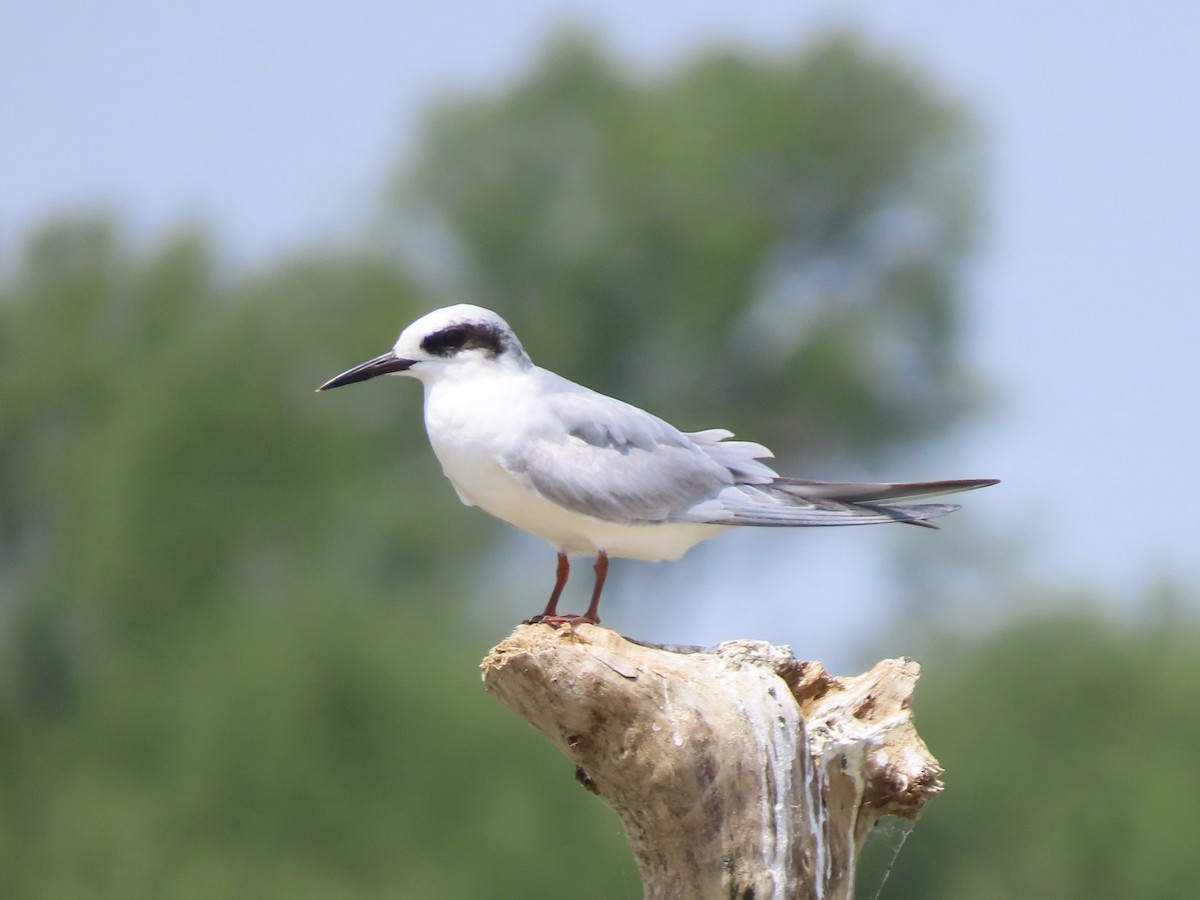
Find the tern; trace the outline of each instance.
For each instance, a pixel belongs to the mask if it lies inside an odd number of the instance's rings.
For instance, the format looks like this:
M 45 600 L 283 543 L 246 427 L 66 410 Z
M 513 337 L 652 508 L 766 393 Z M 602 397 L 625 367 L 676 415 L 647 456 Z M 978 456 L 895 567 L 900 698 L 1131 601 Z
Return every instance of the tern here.
M 733 433 L 722 428 L 686 433 L 648 412 L 575 383 L 533 363 L 509 325 L 494 311 L 463 303 L 430 312 L 405 328 L 391 350 L 339 374 L 316 390 L 324 391 L 388 374 L 417 378 L 424 387 L 424 422 L 432 449 L 461 500 L 551 544 L 557 552 L 556 581 L 545 610 L 529 622 L 599 624 L 598 608 L 611 556 L 652 561 L 675 560 L 701 541 L 738 526 L 831 526 L 899 522 L 937 528 L 931 521 L 960 507 L 943 503 L 894 503 L 985 487 L 996 479 L 947 480 L 909 483 L 838 483 L 783 477 L 761 461 L 774 455 L 762 444 L 731 440 Z M 556 608 L 570 573 L 569 556 L 595 557 L 595 580 L 590 605 L 582 616 L 560 616 Z

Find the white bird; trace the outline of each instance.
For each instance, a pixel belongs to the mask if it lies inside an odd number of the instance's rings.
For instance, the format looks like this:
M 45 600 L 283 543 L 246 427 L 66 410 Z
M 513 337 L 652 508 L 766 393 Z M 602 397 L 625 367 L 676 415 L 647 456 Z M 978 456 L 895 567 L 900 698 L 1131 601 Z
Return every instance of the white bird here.
M 390 351 L 338 375 L 318 388 L 318 392 L 388 374 L 415 377 L 424 385 L 424 420 L 431 447 L 461 500 L 550 543 L 558 553 L 556 582 L 544 612 L 529 621 L 599 623 L 598 607 L 611 556 L 654 561 L 677 559 L 696 544 L 734 526 L 822 526 L 897 522 L 936 527 L 929 521 L 958 509 L 955 505 L 891 503 L 983 487 L 997 482 L 989 479 L 903 483 L 832 483 L 782 477 L 760 460 L 774 455 L 761 444 L 729 440 L 734 434 L 721 428 L 686 434 L 644 410 L 589 389 L 533 364 L 509 325 L 496 313 L 474 305 L 462 304 L 435 310 L 406 327 Z M 568 578 L 570 555 L 596 556 L 595 583 L 590 605 L 582 616 L 559 616 L 556 607 Z

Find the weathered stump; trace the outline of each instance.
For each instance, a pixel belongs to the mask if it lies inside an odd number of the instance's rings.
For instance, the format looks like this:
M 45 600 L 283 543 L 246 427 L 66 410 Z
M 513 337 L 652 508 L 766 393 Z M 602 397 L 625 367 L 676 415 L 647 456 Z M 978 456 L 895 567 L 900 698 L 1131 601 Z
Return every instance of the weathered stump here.
M 909 705 L 920 667 L 911 659 L 883 660 L 862 676 L 831 677 L 820 663 L 794 660 L 789 648 L 745 640 L 725 642 L 712 650 L 665 648 L 634 643 L 598 626 L 559 627 L 523 625 L 492 650 L 481 666 L 486 689 L 552 741 L 577 766 L 580 780 L 606 800 L 621 818 L 649 900 L 726 898 L 852 898 L 856 860 L 869 831 L 883 814 L 915 819 L 926 801 L 941 790 L 940 768 L 913 727 Z

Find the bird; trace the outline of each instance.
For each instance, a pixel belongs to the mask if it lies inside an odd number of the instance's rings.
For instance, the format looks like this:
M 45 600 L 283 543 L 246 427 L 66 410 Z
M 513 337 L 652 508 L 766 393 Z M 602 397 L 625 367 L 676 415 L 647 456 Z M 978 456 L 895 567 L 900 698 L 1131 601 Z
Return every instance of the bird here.
M 587 388 L 534 364 L 507 321 L 489 309 L 464 303 L 433 310 L 404 328 L 391 350 L 338 374 L 316 389 L 319 393 L 385 375 L 412 377 L 423 383 L 423 420 L 433 452 L 461 501 L 550 543 L 557 553 L 556 580 L 545 609 L 527 623 L 600 623 L 599 606 L 611 557 L 656 561 L 676 560 L 700 542 L 732 528 L 828 526 L 899 522 L 937 528 L 933 521 L 960 507 L 941 503 L 896 503 L 986 487 L 998 479 L 969 479 L 898 483 L 839 483 L 784 477 L 762 461 L 774 455 L 761 444 L 738 440 L 726 429 L 714 428 L 687 433 L 641 408 Z M 591 602 L 582 616 L 560 616 L 557 607 L 569 577 L 571 556 L 595 557 Z

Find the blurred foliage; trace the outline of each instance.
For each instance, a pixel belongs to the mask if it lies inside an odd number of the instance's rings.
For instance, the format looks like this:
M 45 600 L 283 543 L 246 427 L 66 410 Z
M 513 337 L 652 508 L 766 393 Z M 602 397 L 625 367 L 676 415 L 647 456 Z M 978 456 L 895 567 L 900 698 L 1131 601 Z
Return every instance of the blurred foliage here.
M 1016 897 L 1097 898 L 1179 898 L 1195 894 L 1196 880 L 1191 818 L 1200 783 L 1195 751 L 1200 745 L 1200 623 L 1192 611 L 1196 605 L 1154 595 L 1146 597 L 1137 624 L 1110 622 L 1092 603 L 1042 601 L 1057 611 L 1030 616 L 990 634 L 972 638 L 951 634 L 922 654 L 923 677 L 914 702 L 918 729 L 946 770 L 944 794 L 932 802 L 904 846 L 882 894 L 888 898 L 1001 900 Z M 874 850 L 876 866 L 860 874 L 860 896 L 869 896 L 891 854 Z
M 484 884 L 516 894 L 552 896 L 573 871 L 569 857 L 537 855 L 569 817 L 582 841 L 608 847 L 613 863 L 579 894 L 607 898 L 637 883 L 615 816 L 572 784 L 570 767 L 480 691 L 475 668 L 488 642 L 463 632 L 454 613 L 470 579 L 450 563 L 481 543 L 483 519 L 459 509 L 425 447 L 416 397 L 368 388 L 330 404 L 312 388 L 360 353 L 361 333 L 392 333 L 421 310 L 422 299 L 398 269 L 366 254 L 303 259 L 228 282 L 218 274 L 205 236 L 182 232 L 143 252 L 129 251 L 111 221 L 59 223 L 32 238 L 0 296 L 0 863 L 7 897 L 242 897 L 481 896 Z M 519 788 L 539 775 L 548 772 L 545 789 Z
M 453 296 L 501 309 L 540 362 L 664 412 L 688 428 L 730 423 L 748 436 L 809 454 L 889 453 L 951 425 L 972 399 L 971 377 L 958 356 L 959 278 L 973 225 L 973 143 L 962 113 L 911 69 L 843 35 L 782 58 L 713 51 L 668 74 L 633 77 L 577 36 L 558 41 L 523 80 L 490 96 L 447 100 L 433 109 L 427 135 L 388 203 L 406 254 L 309 248 L 254 271 L 230 273 L 216 261 L 211 236 L 187 229 L 132 248 L 112 219 L 58 221 L 23 241 L 0 283 L 0 869 L 6 898 L 337 897 L 636 897 L 638 882 L 615 816 L 573 782 L 568 764 L 479 690 L 476 661 L 500 635 L 477 635 L 462 625 L 485 544 L 505 530 L 459 505 L 425 445 L 416 387 L 384 379 L 324 398 L 311 391 L 328 376 L 381 350 L 408 320 Z M 1010 885 L 979 844 L 986 833 L 953 817 L 957 791 L 1014 841 L 1029 810 L 1008 783 L 1046 759 L 997 753 L 1005 741 L 1057 739 L 1093 706 L 1070 710 L 1036 686 L 1016 704 L 1013 686 L 1052 662 L 1064 689 L 1102 676 L 1109 631 L 1019 632 L 926 672 L 920 720 L 952 783 L 917 834 L 910 861 L 930 885 Z M 1080 820 L 1102 773 L 1066 757 L 1057 783 L 1078 793 Z M 1156 834 L 1149 798 L 1135 808 L 1147 836 Z M 971 703 L 996 707 L 977 736 Z M 1126 716 L 1136 680 L 1120 686 Z
M 671 420 L 691 430 L 722 424 L 803 456 L 877 457 L 900 442 L 926 438 L 961 415 L 976 394 L 955 342 L 960 316 L 960 274 L 975 226 L 976 145 L 962 107 L 944 98 L 909 66 L 877 53 L 850 36 L 830 36 L 799 54 L 773 58 L 714 50 L 665 75 L 638 76 L 615 64 L 588 39 L 569 33 L 552 44 L 532 74 L 494 95 L 446 100 L 434 110 L 416 161 L 398 177 L 397 204 L 404 222 L 425 216 L 423 235 L 444 234 L 461 289 L 505 312 L 538 362 L 654 410 L 670 410 Z

